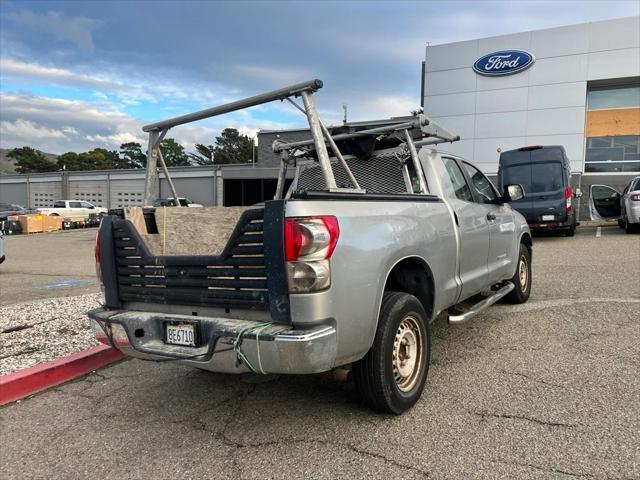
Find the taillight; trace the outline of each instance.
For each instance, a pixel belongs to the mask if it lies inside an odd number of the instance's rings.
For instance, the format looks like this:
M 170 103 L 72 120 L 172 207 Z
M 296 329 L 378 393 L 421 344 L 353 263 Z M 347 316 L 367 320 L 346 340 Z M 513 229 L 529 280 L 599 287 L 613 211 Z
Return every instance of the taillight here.
M 572 209 L 572 192 L 571 188 L 566 188 L 565 191 L 565 207 L 567 212 L 570 212 Z
M 330 216 L 314 217 L 292 218 L 285 220 L 285 239 L 284 246 L 287 269 L 289 289 L 291 293 L 308 293 L 323 290 L 329 287 L 331 282 L 329 260 L 335 249 L 339 236 L 339 225 L 336 217 Z
M 640 194 L 633 194 L 629 197 L 631 201 L 640 201 Z

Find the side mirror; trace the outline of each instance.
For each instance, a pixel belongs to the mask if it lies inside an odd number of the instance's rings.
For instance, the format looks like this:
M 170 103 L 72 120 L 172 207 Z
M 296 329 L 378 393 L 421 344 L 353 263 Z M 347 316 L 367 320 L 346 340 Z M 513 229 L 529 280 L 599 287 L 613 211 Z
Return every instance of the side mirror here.
M 505 186 L 504 193 L 504 197 L 503 197 L 506 202 L 510 202 L 519 200 L 525 197 L 524 187 L 520 184 L 510 184 Z
M 90 207 L 89 205 L 89 209 L 95 209 L 95 206 L 91 205 Z
M 577 198 L 581 198 L 582 196 L 582 192 L 580 188 L 576 188 L 574 193 L 574 197 Z

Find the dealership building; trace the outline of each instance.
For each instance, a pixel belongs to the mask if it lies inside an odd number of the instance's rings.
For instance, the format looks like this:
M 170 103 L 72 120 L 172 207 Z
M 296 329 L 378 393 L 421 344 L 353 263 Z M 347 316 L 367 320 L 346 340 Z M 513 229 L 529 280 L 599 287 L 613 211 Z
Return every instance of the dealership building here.
M 589 213 L 584 204 L 588 199 L 588 185 L 602 183 L 622 189 L 631 178 L 640 174 L 640 17 L 629 17 L 438 45 L 427 46 L 423 71 L 422 94 L 425 113 L 440 124 L 461 137 L 460 141 L 442 148 L 471 160 L 490 176 L 497 173 L 500 152 L 529 145 L 563 145 L 570 160 L 574 185 L 580 185 L 583 192 L 581 218 Z

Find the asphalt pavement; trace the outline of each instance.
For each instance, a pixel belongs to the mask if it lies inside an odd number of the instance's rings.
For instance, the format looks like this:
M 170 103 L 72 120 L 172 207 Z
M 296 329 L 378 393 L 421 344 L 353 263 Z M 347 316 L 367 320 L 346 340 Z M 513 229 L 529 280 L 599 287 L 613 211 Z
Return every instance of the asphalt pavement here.
M 95 293 L 100 291 L 95 272 L 94 247 L 97 228 L 88 228 L 55 232 L 5 236 L 5 246 L 6 260 L 0 267 L 0 306 L 39 299 Z
M 517 306 L 497 305 L 467 324 L 452 327 L 439 320 L 432 327 L 432 359 L 426 391 L 416 407 L 399 417 L 376 414 L 358 404 L 352 382 L 341 382 L 322 376 L 239 377 L 214 374 L 167 363 L 126 360 L 71 383 L 0 409 L 0 470 L 4 478 L 226 478 L 246 479 L 345 478 L 640 478 L 640 281 L 640 235 L 627 235 L 616 227 L 580 228 L 576 237 L 546 236 L 534 238 L 533 289 L 529 303 Z

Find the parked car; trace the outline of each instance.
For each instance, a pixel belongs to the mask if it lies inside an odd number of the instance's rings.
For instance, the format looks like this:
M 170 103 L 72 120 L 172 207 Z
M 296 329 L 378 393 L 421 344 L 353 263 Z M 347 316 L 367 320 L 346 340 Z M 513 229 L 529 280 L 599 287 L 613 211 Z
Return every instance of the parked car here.
M 6 255 L 5 257 L 4 244 L 4 234 L 2 230 L 0 230 L 0 264 L 1 264 L 5 261 Z
M 590 216 L 592 220 L 618 220 L 620 225 L 629 233 L 640 230 L 640 175 L 631 180 L 621 193 L 612 187 L 605 185 L 591 185 L 589 205 L 590 209 Z
M 13 216 L 22 215 L 29 213 L 30 211 L 24 207 L 20 205 L 7 203 L 0 203 L 0 221 L 5 221 L 9 216 Z
M 90 213 L 102 214 L 106 214 L 108 209 L 101 207 L 97 207 L 90 203 L 85 201 L 73 200 L 55 200 L 53 208 L 38 208 L 36 212 L 46 215 L 69 217 L 88 217 Z
M 499 159 L 498 180 L 499 189 L 508 184 L 521 184 L 525 192 L 525 198 L 513 202 L 512 206 L 525 217 L 530 227 L 535 230 L 563 230 L 567 236 L 574 236 L 577 223 L 576 214 L 572 201 L 574 194 L 570 185 L 571 169 L 564 147 L 560 146 L 528 146 L 512 150 L 502 152 Z
M 177 206 L 186 207 L 203 207 L 202 204 L 195 203 L 188 199 L 182 197 L 178 197 L 178 202 L 176 202 L 174 198 L 170 197 L 165 199 L 158 199 L 153 202 L 153 207 L 173 207 Z

